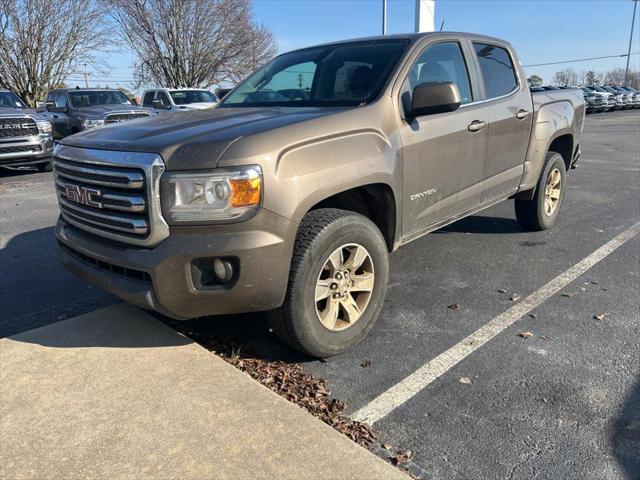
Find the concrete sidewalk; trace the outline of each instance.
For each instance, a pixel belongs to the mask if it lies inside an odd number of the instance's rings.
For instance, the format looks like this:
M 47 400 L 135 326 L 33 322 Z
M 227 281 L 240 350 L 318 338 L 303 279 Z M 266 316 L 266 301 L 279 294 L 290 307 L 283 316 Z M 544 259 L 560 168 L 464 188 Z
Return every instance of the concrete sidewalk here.
M 289 403 L 222 360 L 143 312 L 125 305 L 117 305 L 105 309 L 0 340 L 0 477 L 4 479 L 30 478 L 187 479 L 408 479 L 405 475 L 299 408 Z

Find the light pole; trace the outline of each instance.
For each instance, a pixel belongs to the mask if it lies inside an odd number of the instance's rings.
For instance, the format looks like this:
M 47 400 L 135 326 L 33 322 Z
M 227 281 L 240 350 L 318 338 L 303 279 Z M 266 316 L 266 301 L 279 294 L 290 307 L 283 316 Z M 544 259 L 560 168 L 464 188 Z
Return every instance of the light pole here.
M 87 63 L 84 63 L 84 71 L 85 87 L 88 88 L 88 80 L 87 67 Z
M 631 30 L 629 42 L 627 58 L 625 72 L 624 81 L 624 85 L 627 86 L 628 76 L 629 64 L 631 51 L 632 41 L 634 28 L 637 3 L 638 0 L 634 0 L 634 6 L 633 10 Z
M 386 35 L 387 31 L 387 0 L 382 0 L 382 35 Z

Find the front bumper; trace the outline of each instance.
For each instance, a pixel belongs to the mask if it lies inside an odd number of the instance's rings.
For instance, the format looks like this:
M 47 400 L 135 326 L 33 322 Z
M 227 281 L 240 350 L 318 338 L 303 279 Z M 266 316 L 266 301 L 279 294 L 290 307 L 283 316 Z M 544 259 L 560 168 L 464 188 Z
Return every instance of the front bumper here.
M 4 139 L 0 141 L 0 166 L 17 166 L 34 164 L 49 161 L 51 157 L 53 149 L 53 141 L 51 135 L 42 134 L 36 136 L 21 138 Z
M 153 310 L 177 319 L 185 319 L 203 316 L 268 310 L 281 306 L 287 287 L 290 262 L 297 225 L 278 215 L 264 209 L 255 217 L 244 223 L 210 226 L 172 227 L 170 237 L 151 249 L 128 246 L 104 240 L 76 229 L 60 218 L 56 227 L 60 260 L 71 272 L 134 305 Z M 238 266 L 237 277 L 231 287 L 196 288 L 191 271 L 191 260 L 210 257 L 235 258 Z

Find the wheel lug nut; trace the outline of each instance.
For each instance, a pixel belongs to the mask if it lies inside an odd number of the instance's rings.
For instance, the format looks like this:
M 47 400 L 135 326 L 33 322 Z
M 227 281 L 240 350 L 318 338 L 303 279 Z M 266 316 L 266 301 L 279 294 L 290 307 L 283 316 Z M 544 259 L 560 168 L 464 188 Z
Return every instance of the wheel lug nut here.
M 341 280 L 342 279 L 342 275 L 339 271 L 338 273 L 336 273 L 335 277 L 337 280 Z
M 336 299 L 340 298 L 340 294 L 336 292 L 336 294 L 335 292 L 332 296 L 332 298 Z
M 330 288 L 332 290 L 336 290 L 338 288 L 338 284 L 336 283 L 331 283 Z

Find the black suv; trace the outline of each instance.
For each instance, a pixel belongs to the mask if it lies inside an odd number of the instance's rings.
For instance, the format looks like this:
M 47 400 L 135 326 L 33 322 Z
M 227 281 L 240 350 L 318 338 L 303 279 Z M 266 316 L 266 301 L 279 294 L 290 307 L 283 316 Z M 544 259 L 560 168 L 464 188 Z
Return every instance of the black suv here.
M 50 91 L 47 95 L 45 107 L 47 116 L 52 123 L 54 139 L 58 140 L 67 136 L 87 129 L 150 116 L 155 114 L 149 110 L 133 104 L 125 94 L 118 90 L 89 88 L 85 89 L 76 88 L 74 89 L 58 89 Z

